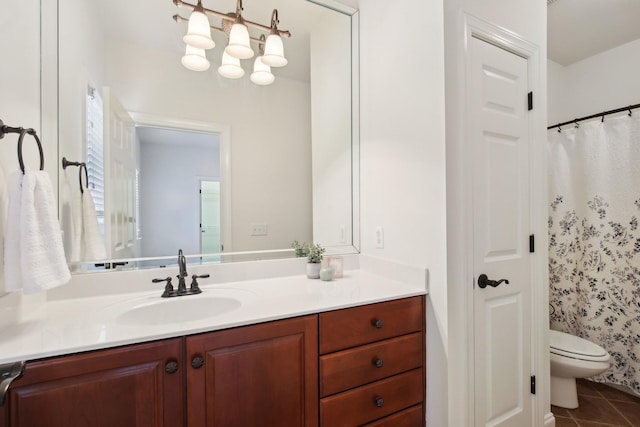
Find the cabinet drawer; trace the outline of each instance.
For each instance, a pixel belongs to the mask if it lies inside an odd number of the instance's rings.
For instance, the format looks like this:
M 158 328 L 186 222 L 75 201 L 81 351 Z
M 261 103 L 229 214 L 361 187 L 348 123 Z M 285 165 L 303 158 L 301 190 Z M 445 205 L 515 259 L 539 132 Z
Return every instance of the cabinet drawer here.
M 352 388 L 419 367 L 423 365 L 422 336 L 421 332 L 412 334 L 322 356 L 320 360 L 320 374 L 321 378 L 320 391 L 322 397 Z
M 323 354 L 381 340 L 422 330 L 424 311 L 423 296 L 404 299 L 323 313 L 320 316 L 320 353 Z
M 364 427 L 424 427 L 424 410 L 422 405 L 418 405 L 413 407 L 371 423 L 365 425 Z
M 422 369 L 417 369 L 345 392 L 321 399 L 320 404 L 320 415 L 321 425 L 325 427 L 351 427 L 380 419 L 414 405 L 422 403 L 423 399 L 423 390 Z

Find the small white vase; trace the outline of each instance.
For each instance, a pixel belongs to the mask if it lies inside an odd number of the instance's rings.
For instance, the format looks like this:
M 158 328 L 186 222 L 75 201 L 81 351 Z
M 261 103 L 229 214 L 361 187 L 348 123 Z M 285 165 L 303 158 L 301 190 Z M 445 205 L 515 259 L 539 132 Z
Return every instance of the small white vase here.
M 320 276 L 321 263 L 307 263 L 306 266 L 306 273 L 308 278 L 313 279 L 318 279 Z

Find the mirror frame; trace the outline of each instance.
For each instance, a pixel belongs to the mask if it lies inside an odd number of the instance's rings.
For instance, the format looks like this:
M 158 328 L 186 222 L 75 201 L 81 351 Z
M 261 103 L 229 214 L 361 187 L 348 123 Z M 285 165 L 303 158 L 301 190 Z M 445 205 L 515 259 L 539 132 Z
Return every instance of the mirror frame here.
M 46 169 L 55 171 L 55 178 L 51 180 L 56 183 L 54 193 L 59 205 L 60 165 L 59 132 L 59 70 L 58 2 L 41 2 L 41 131 L 44 140 L 56 145 L 55 167 Z M 326 255 L 346 255 L 360 252 L 360 117 L 359 22 L 359 10 L 334 0 L 299 0 L 316 4 L 351 17 L 351 175 L 352 245 L 326 246 Z M 294 257 L 294 250 L 290 248 L 268 250 L 218 253 L 214 254 L 188 254 L 186 258 L 200 258 L 207 256 L 230 257 L 222 262 L 286 258 Z M 162 261 L 175 259 L 174 255 L 157 257 L 114 259 L 105 260 L 105 265 L 120 262 L 130 263 L 126 268 L 116 268 L 111 271 L 130 270 L 144 268 L 161 268 Z M 220 130 L 220 125 L 213 123 L 205 123 L 185 120 L 184 123 L 175 123 L 176 128 L 180 128 L 187 124 Z M 160 118 L 138 113 L 132 113 L 143 123 L 152 124 Z M 107 269 L 83 270 L 73 272 L 73 274 L 110 271 Z M 158 260 L 158 265 L 153 266 L 147 265 L 143 267 L 137 263 Z M 73 265 L 95 264 L 93 263 L 78 263 Z M 165 121 L 163 126 L 167 127 Z

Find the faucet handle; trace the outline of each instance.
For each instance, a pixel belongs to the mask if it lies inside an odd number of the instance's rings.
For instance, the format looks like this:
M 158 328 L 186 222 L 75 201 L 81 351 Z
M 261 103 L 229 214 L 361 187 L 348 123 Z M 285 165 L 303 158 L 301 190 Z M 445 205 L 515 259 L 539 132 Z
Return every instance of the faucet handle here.
M 162 297 L 164 298 L 173 296 L 174 289 L 172 284 L 171 283 L 172 278 L 171 277 L 167 277 L 163 279 L 159 278 L 152 279 L 153 284 L 154 283 L 167 282 L 165 286 L 165 290 L 161 296 Z
M 190 287 L 190 293 L 200 293 L 202 292 L 199 287 L 197 280 L 199 278 L 207 278 L 211 276 L 209 274 L 205 274 L 199 275 L 194 274 L 193 276 L 192 274 L 192 281 Z

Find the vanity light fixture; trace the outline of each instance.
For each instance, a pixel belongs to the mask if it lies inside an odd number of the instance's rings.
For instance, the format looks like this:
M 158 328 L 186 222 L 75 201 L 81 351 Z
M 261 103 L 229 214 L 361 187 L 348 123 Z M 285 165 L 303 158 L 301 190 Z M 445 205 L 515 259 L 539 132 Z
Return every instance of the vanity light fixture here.
M 204 11 L 201 0 L 199 0 L 193 10 L 188 21 L 188 29 L 187 34 L 183 37 L 183 41 L 189 46 L 201 49 L 210 49 L 215 47 L 215 44 L 211 37 L 209 20 Z
M 277 28 L 277 24 L 279 23 L 277 10 L 275 8 L 272 13 L 271 24 L 271 28 L 269 36 L 267 37 L 262 60 L 263 63 L 272 67 L 281 67 L 287 65 L 288 61 L 284 56 L 284 49 L 282 39 Z
M 250 45 L 252 41 L 257 43 L 260 54 L 255 60 L 251 81 L 259 85 L 267 85 L 272 83 L 275 78 L 271 72 L 271 67 L 284 67 L 288 62 L 284 55 L 284 50 L 282 37 L 291 37 L 291 32 L 277 29 L 279 22 L 277 9 L 273 10 L 269 26 L 246 20 L 242 16 L 243 9 L 241 0 L 237 0 L 235 13 L 223 13 L 203 7 L 201 0 L 194 5 L 180 0 L 172 0 L 176 6 L 183 6 L 192 8 L 192 12 L 188 20 L 177 14 L 173 17 L 176 22 L 188 22 L 187 34 L 182 39 L 187 45 L 185 54 L 182 58 L 182 63 L 186 68 L 196 71 L 204 71 L 209 69 L 209 62 L 206 57 L 205 50 L 214 48 L 215 44 L 211 37 L 211 29 L 228 34 L 229 40 L 222 56 L 222 63 L 218 69 L 219 74 L 225 77 L 235 79 L 242 77 L 244 73 L 240 64 L 240 59 L 248 59 L 254 57 L 254 52 Z M 248 26 L 268 33 L 268 38 L 263 34 L 258 38 L 250 37 Z M 210 25 L 208 14 L 223 19 L 220 27 Z
M 264 63 L 264 44 L 259 44 L 259 55 L 255 58 L 253 72 L 250 77 L 251 81 L 256 84 L 261 85 L 268 85 L 274 82 L 275 76 L 271 72 L 271 67 Z M 260 40 L 264 42 L 265 38 L 264 34 L 260 36 Z
M 237 79 L 243 77 L 245 73 L 240 64 L 240 60 L 230 55 L 224 50 L 222 58 L 222 63 L 218 69 L 218 73 L 222 76 L 231 79 Z
M 205 50 L 203 49 L 194 47 L 190 45 L 186 45 L 186 51 L 185 55 L 181 59 L 182 64 L 187 68 L 194 71 L 204 71 L 210 69 L 210 64 L 205 55 Z
M 254 57 L 254 52 L 250 46 L 250 38 L 247 26 L 241 14 L 243 9 L 242 6 L 242 0 L 237 0 L 236 17 L 234 22 L 230 29 L 228 46 L 225 49 L 225 53 L 235 58 L 242 59 L 248 59 Z

